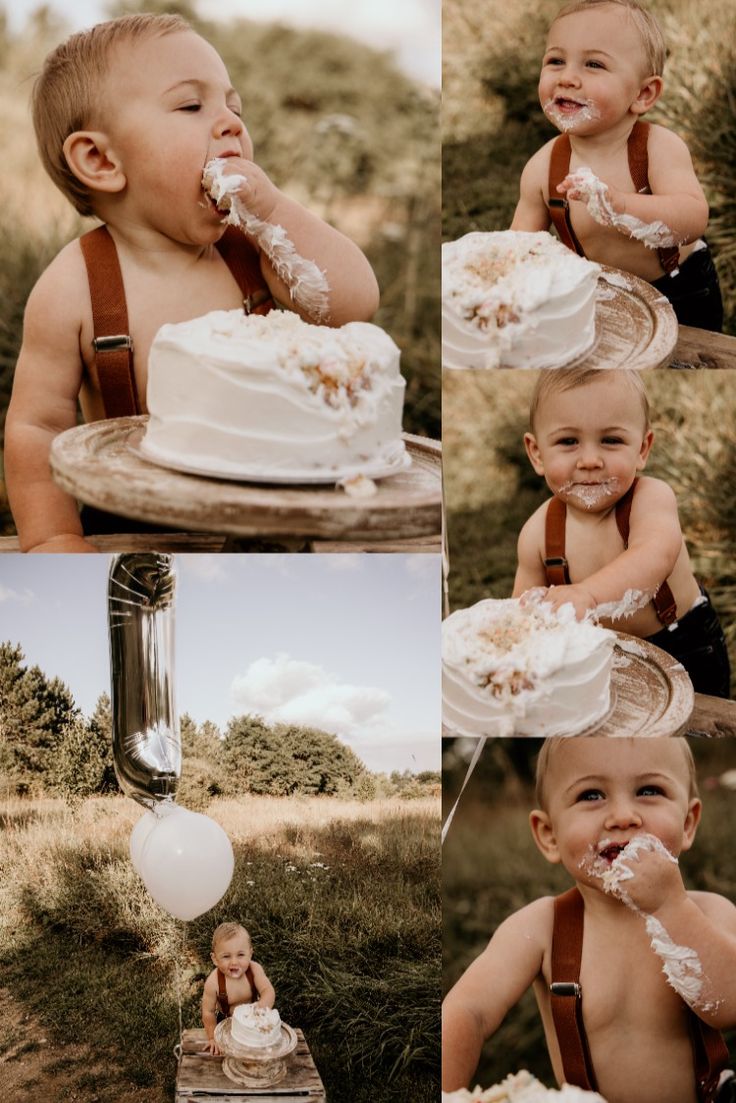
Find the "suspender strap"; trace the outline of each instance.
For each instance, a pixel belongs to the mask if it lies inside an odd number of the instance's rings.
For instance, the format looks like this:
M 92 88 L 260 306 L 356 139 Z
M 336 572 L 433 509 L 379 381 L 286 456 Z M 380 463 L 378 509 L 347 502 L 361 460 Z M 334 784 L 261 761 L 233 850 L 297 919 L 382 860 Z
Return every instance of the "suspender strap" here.
M 580 966 L 582 951 L 584 912 L 582 897 L 576 887 L 554 899 L 554 919 L 551 964 L 551 1010 L 561 1055 L 565 1083 L 595 1092 L 597 1087 L 582 1018 L 582 990 L 580 984 Z
M 569 248 L 584 257 L 584 251 L 572 227 L 568 201 L 558 195 L 557 187 L 570 171 L 571 146 L 569 134 L 562 134 L 555 140 L 551 152 L 548 183 L 550 217 L 561 241 Z M 627 145 L 629 171 L 637 193 L 645 193 L 650 191 L 648 173 L 648 141 L 650 124 L 642 120 L 637 120 L 630 134 Z M 675 246 L 657 249 L 658 258 L 665 273 L 673 272 L 679 266 L 679 249 Z
M 545 520 L 545 555 L 544 562 L 548 585 L 559 585 L 570 584 L 568 563 L 565 554 L 565 534 L 566 504 L 558 498 L 552 498 L 548 504 Z M 651 600 L 660 623 L 665 626 L 674 623 L 677 618 L 675 598 L 666 579 L 660 586 Z M 627 492 L 617 503 L 615 509 L 616 524 L 624 544 L 624 549 L 628 547 L 631 507 L 638 480 L 638 476 Z
M 132 341 L 130 336 L 124 287 L 115 243 L 104 225 L 83 235 L 79 240 L 88 275 L 93 319 L 95 360 L 105 412 L 108 418 L 132 415 L 141 412 L 134 375 Z
M 569 173 L 571 153 L 571 146 L 569 134 L 562 134 L 554 141 L 551 152 L 548 181 L 549 201 L 549 211 L 552 222 L 562 243 L 581 256 L 585 255 L 571 224 L 568 200 L 557 193 L 557 187 Z
M 702 1103 L 711 1103 L 716 1100 L 720 1074 L 727 1067 L 729 1060 L 729 1052 L 721 1033 L 707 1024 L 691 1011 L 688 1012 L 688 1022 L 693 1052 L 698 1100 Z
M 677 618 L 676 602 L 668 582 L 664 580 L 653 596 L 652 603 L 659 621 L 664 626 L 674 623 Z M 630 513 L 634 494 L 638 481 L 638 476 L 627 493 L 616 505 L 616 520 L 618 529 L 624 543 L 624 547 L 628 548 Z
M 217 974 L 218 986 L 218 994 L 217 1001 L 225 1018 L 229 1017 L 230 1011 L 226 985 L 226 979 L 224 973 L 218 968 Z
M 243 296 L 245 313 L 267 314 L 274 306 L 274 302 L 261 271 L 258 252 L 248 239 L 233 226 L 227 226 L 221 239 L 216 243 L 216 247 L 237 283 Z
M 545 519 L 545 555 L 544 562 L 548 585 L 563 585 L 570 584 L 568 565 L 565 555 L 565 534 L 566 506 L 564 502 L 554 496 L 548 503 Z

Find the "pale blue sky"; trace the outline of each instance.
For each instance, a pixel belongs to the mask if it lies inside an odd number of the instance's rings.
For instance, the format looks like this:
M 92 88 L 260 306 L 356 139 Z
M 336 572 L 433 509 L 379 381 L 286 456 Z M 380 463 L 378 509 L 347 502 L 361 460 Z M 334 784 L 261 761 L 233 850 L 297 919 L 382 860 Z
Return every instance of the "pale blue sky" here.
M 314 723 L 317 716 L 334 717 L 337 732 L 373 770 L 440 769 L 440 562 L 435 555 L 321 555 L 177 556 L 175 687 L 178 712 L 189 712 L 198 723 L 208 718 L 224 728 L 230 715 L 248 711 L 247 703 L 277 695 L 282 716 Z M 47 675 L 62 677 L 85 715 L 90 714 L 100 693 L 109 690 L 106 589 L 109 560 L 106 556 L 4 556 L 0 557 L 0 639 L 22 644 L 28 665 L 38 664 Z
M 392 52 L 401 68 L 417 79 L 439 89 L 441 81 L 441 0 L 310 0 L 198 0 L 197 9 L 201 16 L 218 22 L 239 18 L 278 21 L 300 27 L 309 27 L 352 36 L 375 48 Z M 46 5 L 65 19 L 71 31 L 86 27 L 109 17 L 109 8 L 104 0 L 46 0 Z M 40 6 L 40 0 L 6 0 L 0 7 L 5 7 L 12 31 L 21 30 L 29 13 Z

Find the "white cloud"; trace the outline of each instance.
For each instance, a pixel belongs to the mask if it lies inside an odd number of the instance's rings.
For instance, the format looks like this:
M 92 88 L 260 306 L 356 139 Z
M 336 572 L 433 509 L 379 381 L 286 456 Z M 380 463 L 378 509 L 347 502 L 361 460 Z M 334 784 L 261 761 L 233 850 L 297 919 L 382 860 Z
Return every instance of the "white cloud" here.
M 181 555 L 177 557 L 177 562 L 181 567 L 184 573 L 188 574 L 197 579 L 204 582 L 221 581 L 227 579 L 228 575 L 225 565 L 227 557 L 203 553 L 201 554 Z
M 31 604 L 36 598 L 34 592 L 27 588 L 21 591 L 6 587 L 0 584 L 0 603 L 16 601 L 20 604 Z
M 283 652 L 274 659 L 262 658 L 252 663 L 243 675 L 234 677 L 231 689 L 232 700 L 237 709 L 260 714 L 266 721 L 304 724 L 328 731 L 351 743 L 378 742 L 395 735 L 395 725 L 387 715 L 392 695 L 380 688 L 340 683 L 335 676 L 320 666 L 292 658 Z

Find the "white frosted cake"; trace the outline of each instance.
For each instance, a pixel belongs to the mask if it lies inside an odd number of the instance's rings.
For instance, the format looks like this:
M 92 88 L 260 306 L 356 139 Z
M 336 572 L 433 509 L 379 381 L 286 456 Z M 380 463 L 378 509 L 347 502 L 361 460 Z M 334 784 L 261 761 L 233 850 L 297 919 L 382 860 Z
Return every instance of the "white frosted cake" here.
M 538 736 L 575 735 L 592 727 L 609 712 L 615 633 L 587 621 L 577 621 L 571 603 L 554 612 L 549 604 L 532 603 L 522 606 L 517 599 L 485 599 L 470 607 L 455 611 L 444 621 L 442 631 L 443 696 L 443 723 L 456 734 L 474 736 Z
M 232 1015 L 231 1034 L 232 1040 L 239 1045 L 255 1047 L 264 1047 L 276 1044 L 281 1040 L 281 1020 L 278 1010 L 258 1007 L 252 1004 L 243 1004 L 235 1007 Z
M 234 477 L 334 477 L 402 468 L 404 459 L 401 424 L 405 383 L 399 371 L 399 349 L 382 328 L 358 321 L 338 328 L 310 325 L 292 312 L 273 311 L 264 316 L 221 310 L 183 323 L 163 325 L 154 339 L 149 359 L 147 397 L 150 419 L 140 448 L 146 456 L 161 463 Z
M 572 252 L 549 233 L 504 232 L 473 232 L 442 246 L 442 361 L 445 368 L 556 368 L 570 363 L 590 350 L 595 338 L 595 312 L 599 266 Z
M 472 1092 L 462 1089 L 450 1093 L 442 1092 L 442 1103 L 606 1103 L 600 1095 L 566 1084 L 559 1090 L 547 1088 L 527 1071 L 523 1070 L 505 1078 L 503 1082 L 484 1090 L 477 1086 Z

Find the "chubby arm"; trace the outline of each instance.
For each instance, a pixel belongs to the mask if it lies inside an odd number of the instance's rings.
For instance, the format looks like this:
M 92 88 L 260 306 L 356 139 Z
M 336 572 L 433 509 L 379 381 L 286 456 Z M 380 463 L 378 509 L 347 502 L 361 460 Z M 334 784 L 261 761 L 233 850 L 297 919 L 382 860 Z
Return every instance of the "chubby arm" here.
M 544 527 L 546 511 L 548 503 L 546 502 L 527 520 L 520 533 L 517 544 L 517 556 L 518 562 L 512 597 L 518 597 L 532 588 L 548 586 L 542 556 L 542 550 L 544 546 Z
M 551 938 L 552 898 L 545 898 L 536 901 L 512 915 L 498 927 L 485 950 L 471 965 L 448 994 L 443 1003 L 442 1038 L 442 1086 L 445 1092 L 468 1086 L 477 1066 L 483 1044 L 499 1027 L 507 1013 L 518 1001 L 540 972 L 545 948 Z
M 214 1037 L 214 1033 L 217 1020 L 217 971 L 213 970 L 205 982 L 201 1004 L 201 1013 L 203 1024 L 207 1037 L 207 1042 L 203 1049 L 217 1056 L 220 1052 Z
M 548 175 L 551 142 L 546 144 L 527 163 L 522 173 L 520 184 L 520 196 L 511 225 L 510 229 L 520 231 L 535 232 L 548 230 L 551 222 L 547 205 L 544 196 L 544 191 Z
M 251 965 L 254 980 L 258 995 L 257 1006 L 269 1009 L 274 1007 L 275 1002 L 275 991 L 264 970 L 261 965 L 252 960 Z
M 222 171 L 224 176 L 241 175 L 245 180 L 235 194 L 249 214 L 271 226 L 283 228 L 297 255 L 305 260 L 312 261 L 324 275 L 328 288 L 327 316 L 322 320 L 333 326 L 341 326 L 349 321 L 368 321 L 378 308 L 379 296 L 377 281 L 368 260 L 357 246 L 340 232 L 279 190 L 260 167 L 251 161 L 231 156 Z M 267 255 L 259 245 L 263 275 L 275 299 L 290 306 L 308 321 L 312 320 L 290 288 L 279 276 Z
M 73 277 L 74 266 L 68 246 L 44 273 L 30 295 L 25 312 L 23 342 L 16 370 L 6 424 L 6 476 L 9 497 L 22 551 L 92 552 L 97 549 L 84 540 L 76 502 L 53 483 L 49 463 L 50 446 L 55 436 L 76 424 L 77 401 L 83 375 L 78 336 L 80 330 L 78 286 Z
M 556 608 L 567 602 L 574 604 L 579 617 L 586 611 L 604 603 L 619 601 L 629 589 L 653 594 L 673 571 L 682 547 L 682 538 L 675 496 L 670 487 L 659 479 L 641 477 L 632 505 L 628 548 L 603 567 L 575 585 L 552 587 L 544 599 Z
M 597 221 L 612 225 L 628 236 L 635 236 L 625 221 L 617 223 L 616 216 L 629 216 L 646 225 L 661 221 L 670 232 L 674 243 L 680 245 L 696 241 L 705 231 L 708 220 L 708 204 L 695 174 L 688 146 L 677 135 L 663 127 L 651 126 L 649 141 L 649 178 L 652 194 L 628 193 L 605 185 L 613 217 L 601 217 L 589 208 Z M 574 171 L 559 186 L 558 190 L 572 200 L 587 201 L 587 191 L 578 184 Z

